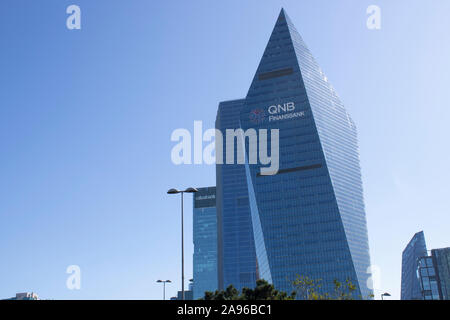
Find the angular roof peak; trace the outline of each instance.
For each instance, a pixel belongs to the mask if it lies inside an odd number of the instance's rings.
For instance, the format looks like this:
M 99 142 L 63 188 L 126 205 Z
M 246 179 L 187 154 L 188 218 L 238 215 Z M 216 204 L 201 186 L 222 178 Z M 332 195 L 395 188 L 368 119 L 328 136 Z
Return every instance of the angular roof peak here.
M 278 17 L 278 20 L 283 19 L 287 21 L 290 21 L 290 19 L 285 9 L 283 8 L 282 7 Z
M 283 19 L 285 19 L 286 14 L 284 8 L 281 8 L 281 10 L 278 17 L 278 20 Z

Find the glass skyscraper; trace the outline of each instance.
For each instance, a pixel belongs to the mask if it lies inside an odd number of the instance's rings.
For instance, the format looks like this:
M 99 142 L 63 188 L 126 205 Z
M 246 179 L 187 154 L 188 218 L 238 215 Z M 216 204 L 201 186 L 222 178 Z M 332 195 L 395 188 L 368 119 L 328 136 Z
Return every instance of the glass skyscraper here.
M 333 280 L 351 280 L 357 287 L 355 297 L 365 298 L 371 294 L 370 262 L 367 230 L 357 140 L 356 127 L 337 95 L 301 38 L 283 9 L 277 20 L 271 36 L 245 99 L 220 104 L 216 126 L 222 130 L 231 128 L 279 130 L 279 169 L 276 175 L 261 175 L 260 170 L 265 165 L 248 163 L 248 152 L 246 165 L 217 165 L 219 229 L 222 237 L 219 254 L 223 269 L 219 273 L 223 278 L 224 285 L 242 283 L 240 276 L 249 271 L 248 281 L 253 277 L 263 278 L 273 283 L 277 289 L 289 292 L 293 290 L 292 281 L 299 275 L 322 281 L 321 291 L 331 293 L 334 289 Z M 236 256 L 242 246 L 255 251 L 242 260 Z M 236 212 L 238 203 L 243 204 L 242 211 Z
M 438 284 L 435 267 L 432 257 L 426 257 L 428 256 L 419 258 L 418 262 L 417 277 L 419 281 L 421 293 L 421 298 L 425 300 L 440 300 L 440 296 Z
M 206 291 L 214 291 L 218 289 L 217 272 L 217 224 L 216 201 L 216 187 L 209 187 L 205 188 L 199 188 L 197 193 L 194 194 L 193 201 L 193 241 L 194 245 L 193 264 L 193 298 L 196 299 L 203 297 Z
M 232 284 L 235 287 L 240 290 L 244 287 L 254 287 L 257 279 L 256 260 L 256 255 L 253 236 L 253 231 L 248 196 L 248 191 L 247 182 L 245 176 L 245 166 L 242 164 L 229 164 L 225 165 L 217 164 L 216 169 L 217 198 L 218 238 L 218 274 L 219 288 L 224 289 Z M 236 129 L 240 128 L 240 112 L 244 104 L 244 100 L 234 100 L 220 103 L 217 115 L 216 124 L 216 128 L 223 132 L 227 129 Z M 237 146 L 235 144 L 234 149 L 235 155 Z M 226 153 L 225 146 L 223 146 L 223 152 Z
M 431 250 L 431 255 L 428 254 L 423 230 L 414 235 L 403 252 L 402 261 L 401 300 L 450 300 L 450 248 L 435 249 Z
M 450 300 L 450 247 L 446 248 L 436 249 L 431 250 L 431 254 L 432 258 L 435 268 L 440 298 L 442 300 Z
M 408 244 L 404 250 L 402 254 L 402 265 L 401 288 L 401 300 L 422 300 L 422 292 L 419 278 L 417 273 L 419 266 L 419 262 L 420 258 L 427 256 L 427 249 L 424 235 L 423 231 L 422 231 L 415 234 Z

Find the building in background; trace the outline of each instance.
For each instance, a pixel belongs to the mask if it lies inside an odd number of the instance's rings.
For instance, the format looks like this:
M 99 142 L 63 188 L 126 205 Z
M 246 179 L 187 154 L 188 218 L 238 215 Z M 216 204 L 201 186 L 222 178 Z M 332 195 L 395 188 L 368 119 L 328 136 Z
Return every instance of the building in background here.
M 193 293 L 193 279 L 191 279 L 187 290 L 184 291 L 185 297 L 184 301 L 185 300 L 194 300 Z M 170 300 L 183 300 L 182 297 L 182 291 L 178 291 L 176 297 L 171 297 Z
M 185 300 L 194 300 L 193 296 L 193 292 L 192 290 L 188 290 L 186 291 L 185 292 Z M 177 296 L 177 298 L 175 299 L 170 299 L 173 300 L 182 300 L 182 291 L 178 291 Z
M 245 165 L 236 163 L 234 164 L 216 164 L 216 171 L 218 235 L 218 287 L 222 290 L 232 285 L 239 290 L 245 287 L 251 288 L 255 286 L 257 275 L 256 253 L 255 249 L 251 216 L 249 202 L 247 181 L 245 177 Z M 240 113 L 245 100 L 241 100 L 222 102 L 219 105 L 216 121 L 216 128 L 225 133 L 227 129 L 240 129 Z M 226 146 L 223 144 L 223 157 L 226 158 Z M 233 151 L 235 155 L 237 146 L 235 143 Z M 217 151 L 221 146 L 216 146 Z
M 298 274 L 322 281 L 321 292 L 333 292 L 335 279 L 341 281 L 349 280 L 356 285 L 355 297 L 367 297 L 372 294 L 368 238 L 362 186 L 356 128 L 336 93 L 283 9 L 278 18 L 252 83 L 245 99 L 220 103 L 216 125 L 226 137 L 226 129 L 279 129 L 279 171 L 274 175 L 261 175 L 261 168 L 268 165 L 248 164 L 248 151 L 245 165 L 217 165 L 218 222 L 219 226 L 219 280 L 224 288 L 230 283 L 239 288 L 244 284 L 253 288 L 255 279 L 259 277 L 273 283 L 276 289 L 288 292 L 292 291 L 292 282 Z M 268 150 L 272 146 L 268 138 Z
M 446 247 L 448 248 L 436 249 L 431 250 L 431 254 L 435 268 L 437 279 L 439 292 L 441 300 L 450 300 L 450 247 Z
M 432 257 L 425 256 L 418 259 L 418 267 L 416 271 L 416 275 L 419 282 L 420 288 L 420 300 L 441 300 L 440 294 L 439 292 L 438 283 L 435 266 Z
M 194 245 L 193 264 L 193 298 L 196 299 L 203 297 L 206 291 L 214 291 L 218 289 L 217 252 L 217 223 L 216 200 L 216 187 L 209 187 L 205 188 L 199 188 L 197 193 L 194 194 L 193 201 L 193 241 Z
M 404 250 L 402 254 L 402 263 L 401 286 L 401 300 L 422 300 L 422 294 L 419 280 L 417 276 L 417 270 L 419 266 L 419 259 L 422 257 L 427 256 L 427 249 L 424 234 L 422 230 L 414 235 Z
M 449 300 L 450 284 L 450 248 L 443 248 L 441 249 L 435 249 L 431 250 L 431 255 L 422 257 L 419 258 L 417 273 L 417 276 L 419 280 L 421 292 L 421 298 L 424 300 Z
M 193 296 L 193 292 L 192 290 L 188 290 L 186 291 L 185 292 L 185 300 L 194 300 Z M 177 297 L 172 297 L 169 299 L 173 301 L 176 300 L 182 300 L 182 291 L 178 291 L 177 293 Z
M 431 250 L 430 256 L 427 250 L 423 231 L 416 233 L 403 252 L 402 259 L 402 281 L 401 300 L 449 300 L 450 286 L 450 248 L 435 249 Z
M 40 300 L 37 294 L 33 292 L 29 293 L 27 292 L 23 293 L 17 293 L 16 296 L 8 299 L 3 299 L 6 300 Z

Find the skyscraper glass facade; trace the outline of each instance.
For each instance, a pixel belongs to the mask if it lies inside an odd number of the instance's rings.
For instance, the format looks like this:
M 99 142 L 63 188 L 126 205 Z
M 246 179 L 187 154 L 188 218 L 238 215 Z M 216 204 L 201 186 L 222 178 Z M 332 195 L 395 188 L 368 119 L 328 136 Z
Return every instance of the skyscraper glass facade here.
M 193 298 L 196 299 L 203 297 L 206 291 L 214 291 L 218 289 L 217 272 L 217 224 L 216 201 L 216 187 L 209 187 L 207 188 L 199 188 L 197 193 L 194 194 L 193 201 L 193 240 L 194 244 L 193 265 Z
M 402 265 L 401 288 L 401 300 L 423 300 L 422 291 L 419 277 L 417 272 L 419 267 L 419 262 L 420 258 L 427 256 L 427 249 L 423 231 L 422 231 L 415 234 L 402 253 Z
M 260 175 L 262 165 L 245 163 L 244 174 L 241 167 L 230 180 L 242 187 L 246 186 L 248 202 L 245 215 L 245 228 L 252 227 L 250 234 L 243 236 L 250 244 L 253 240 L 256 259 L 255 274 L 273 283 L 276 288 L 288 292 L 292 291 L 292 282 L 298 274 L 322 281 L 322 292 L 334 292 L 333 280 L 344 281 L 348 279 L 357 286 L 355 297 L 366 297 L 371 293 L 369 248 L 356 131 L 355 125 L 332 87 L 316 62 L 283 9 L 278 18 L 246 98 L 235 104 L 234 113 L 239 109 L 239 122 L 234 122 L 231 128 L 279 130 L 279 172 L 274 175 Z M 223 172 L 231 165 L 221 165 L 216 183 L 221 184 L 220 196 L 224 198 L 230 190 L 223 180 L 227 177 Z M 224 119 L 228 109 L 222 104 L 219 108 L 218 119 Z M 232 239 L 233 249 L 241 247 L 241 238 L 236 236 Z M 223 203 L 221 215 L 233 217 L 234 213 L 227 211 L 227 206 Z M 228 244 L 224 235 L 223 240 L 224 253 Z M 220 128 L 228 130 L 227 124 L 221 122 Z M 249 267 L 254 262 L 248 258 Z M 228 263 L 224 254 L 224 266 Z M 269 138 L 268 149 L 272 148 Z M 239 279 L 230 279 L 231 283 Z M 252 219 L 248 222 L 247 215 Z
M 435 266 L 438 285 L 439 291 L 440 296 L 442 300 L 450 300 L 450 246 L 449 248 L 435 249 L 431 250 L 431 255 Z
M 245 178 L 245 165 L 236 163 L 223 165 L 219 163 L 216 167 L 217 199 L 218 229 L 219 238 L 218 249 L 218 270 L 219 288 L 223 289 L 232 284 L 235 287 L 240 290 L 244 287 L 254 288 L 257 276 L 255 248 L 248 196 L 247 182 Z M 235 129 L 240 128 L 240 112 L 244 104 L 244 100 L 229 101 L 220 103 L 217 115 L 216 124 L 216 128 L 224 132 L 228 129 Z M 223 155 L 226 155 L 226 149 L 223 145 Z M 235 144 L 234 149 L 235 155 L 237 146 Z
M 435 249 L 431 250 L 431 255 L 428 254 L 423 231 L 415 234 L 403 252 L 402 261 L 402 267 L 401 300 L 449 300 L 450 286 L 450 248 Z
M 417 274 L 419 281 L 422 295 L 422 299 L 427 300 L 440 300 L 440 297 L 438 283 L 435 268 L 432 257 L 420 257 L 418 263 L 418 267 Z

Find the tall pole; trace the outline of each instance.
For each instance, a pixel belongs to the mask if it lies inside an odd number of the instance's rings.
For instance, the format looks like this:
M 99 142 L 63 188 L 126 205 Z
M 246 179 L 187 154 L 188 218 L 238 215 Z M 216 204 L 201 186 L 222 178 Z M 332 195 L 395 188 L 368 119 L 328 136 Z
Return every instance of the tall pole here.
M 184 192 L 181 192 L 181 235 L 182 240 L 181 238 L 182 245 L 181 243 L 182 251 L 182 300 L 185 300 L 184 283 L 184 223 L 183 202 L 183 198 Z
M 165 289 L 166 281 L 164 281 L 163 284 L 163 300 L 165 300 Z
M 171 280 L 160 280 L 160 279 L 155 282 L 159 283 L 163 283 L 163 300 L 165 300 L 165 289 L 166 283 L 171 283 Z
M 184 281 L 184 207 L 183 202 L 184 194 L 185 192 L 190 193 L 194 193 L 198 192 L 198 189 L 190 187 L 183 191 L 179 191 L 179 190 L 173 188 L 167 191 L 167 194 L 176 194 L 181 193 L 181 252 L 182 272 L 182 300 L 185 300 Z

